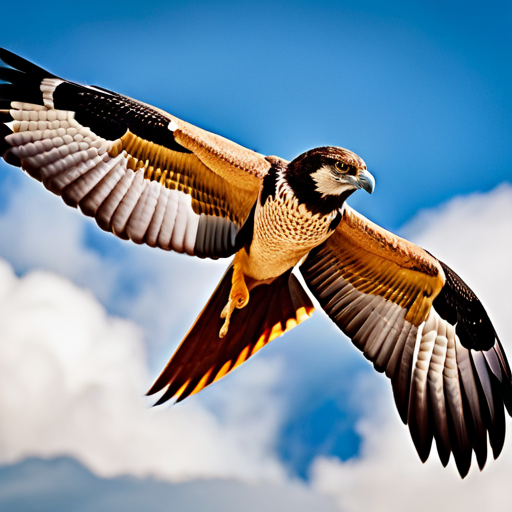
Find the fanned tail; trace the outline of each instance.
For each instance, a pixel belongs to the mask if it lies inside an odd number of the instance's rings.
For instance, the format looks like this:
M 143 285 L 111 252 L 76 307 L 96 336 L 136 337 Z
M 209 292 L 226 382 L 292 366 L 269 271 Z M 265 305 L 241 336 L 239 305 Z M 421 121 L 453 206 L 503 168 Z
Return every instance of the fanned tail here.
M 156 404 L 160 404 L 174 397 L 178 402 L 195 393 L 224 376 L 249 358 L 269 342 L 296 326 L 311 315 L 314 309 L 312 302 L 295 276 L 289 271 L 277 278 L 271 284 L 260 284 L 251 290 L 249 303 L 243 308 L 235 310 L 232 317 L 230 327 L 225 337 L 219 338 L 219 332 L 223 323 L 221 312 L 228 300 L 232 284 L 233 267 L 230 266 L 215 291 L 163 371 L 147 394 L 151 395 L 168 387 Z

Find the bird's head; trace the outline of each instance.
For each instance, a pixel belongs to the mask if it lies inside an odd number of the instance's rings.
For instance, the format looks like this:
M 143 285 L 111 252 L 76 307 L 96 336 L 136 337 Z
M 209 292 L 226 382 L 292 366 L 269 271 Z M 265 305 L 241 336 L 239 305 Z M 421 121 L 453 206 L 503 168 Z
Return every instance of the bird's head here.
M 344 148 L 332 147 L 322 147 L 313 149 L 302 154 L 289 163 L 287 171 L 287 180 L 298 199 L 306 205 L 312 212 L 329 213 L 339 208 L 352 193 L 358 189 L 363 189 L 371 194 L 375 186 L 375 180 L 371 174 L 366 168 L 366 164 L 358 155 Z

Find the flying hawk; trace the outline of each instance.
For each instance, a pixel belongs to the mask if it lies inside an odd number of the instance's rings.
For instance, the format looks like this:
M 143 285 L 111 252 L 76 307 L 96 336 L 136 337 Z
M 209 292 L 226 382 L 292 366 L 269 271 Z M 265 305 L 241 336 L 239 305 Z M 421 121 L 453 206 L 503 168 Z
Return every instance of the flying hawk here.
M 504 406 L 512 414 L 512 375 L 500 341 L 480 301 L 456 273 L 425 250 L 373 224 L 345 204 L 348 197 L 359 188 L 372 193 L 375 181 L 361 158 L 348 150 L 335 147 L 314 148 L 289 162 L 281 158 L 262 155 L 185 122 L 161 110 L 100 87 L 79 85 L 62 79 L 5 50 L 0 50 L 0 153 L 7 163 L 20 167 L 71 206 L 94 218 L 100 227 L 123 239 L 205 258 L 234 257 L 216 290 L 148 394 L 164 391 L 157 403 L 186 398 L 224 376 L 274 339 L 312 315 L 313 303 L 291 270 L 298 266 L 309 289 L 328 315 L 376 367 L 390 378 L 398 411 L 409 430 L 422 462 L 428 458 L 434 437 L 441 462 L 446 465 L 452 452 L 462 478 L 469 472 L 473 450 L 481 470 L 487 459 L 487 435 L 495 458 L 502 449 L 505 432 Z

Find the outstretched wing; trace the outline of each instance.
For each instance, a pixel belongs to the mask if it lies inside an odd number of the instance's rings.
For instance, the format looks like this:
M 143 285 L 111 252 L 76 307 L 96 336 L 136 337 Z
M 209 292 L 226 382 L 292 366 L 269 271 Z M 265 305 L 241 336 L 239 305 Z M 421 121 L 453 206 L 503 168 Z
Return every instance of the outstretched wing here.
M 195 127 L 161 110 L 99 87 L 78 85 L 64 80 L 5 50 L 0 49 L 0 154 L 9 163 L 20 166 L 49 190 L 62 197 L 68 205 L 80 208 L 84 214 L 94 217 L 100 227 L 124 239 L 203 257 L 223 257 L 233 254 L 235 236 L 248 216 L 257 196 L 261 181 L 270 166 L 263 156 L 221 137 Z
M 464 477 L 469 470 L 473 450 L 479 465 L 483 469 L 487 456 L 487 432 L 495 459 L 499 455 L 504 441 L 505 427 L 503 403 L 512 414 L 512 393 L 511 372 L 499 339 L 480 301 L 464 282 L 447 266 L 419 247 L 382 229 L 347 207 L 340 223 L 332 237 L 311 252 L 301 268 L 307 284 L 329 316 L 365 355 L 379 372 L 384 372 L 391 379 L 396 404 L 403 422 L 407 424 L 422 462 L 428 458 L 434 437 L 441 462 L 446 465 L 452 452 L 460 474 Z

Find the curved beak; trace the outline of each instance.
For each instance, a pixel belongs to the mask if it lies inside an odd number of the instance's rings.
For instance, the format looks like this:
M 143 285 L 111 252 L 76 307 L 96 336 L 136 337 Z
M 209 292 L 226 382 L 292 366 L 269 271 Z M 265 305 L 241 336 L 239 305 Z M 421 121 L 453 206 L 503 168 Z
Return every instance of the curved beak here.
M 364 169 L 360 169 L 358 177 L 359 187 L 365 190 L 370 194 L 374 193 L 373 192 L 375 187 L 375 180 L 372 174 L 368 171 Z

